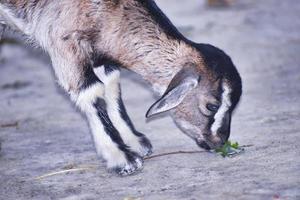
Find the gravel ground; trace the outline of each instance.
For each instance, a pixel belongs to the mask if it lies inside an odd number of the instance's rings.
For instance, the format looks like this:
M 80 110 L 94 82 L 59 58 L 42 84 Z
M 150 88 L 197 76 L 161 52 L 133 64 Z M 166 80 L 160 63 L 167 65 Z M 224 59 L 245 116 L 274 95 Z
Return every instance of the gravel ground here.
M 225 158 L 211 153 L 175 155 L 147 160 L 142 172 L 132 176 L 121 178 L 107 172 L 103 161 L 97 158 L 85 119 L 75 108 L 57 85 L 47 55 L 23 45 L 5 43 L 1 46 L 0 63 L 0 138 L 2 145 L 0 156 L 0 199 L 7 200 L 27 199 L 42 200 L 52 199 L 77 200 L 97 199 L 110 200 L 138 199 L 143 200 L 250 199 L 300 199 L 300 69 L 300 0 L 247 0 L 239 1 L 230 8 L 221 8 L 209 9 L 199 0 L 173 1 L 175 0 L 158 0 L 159 5 L 186 36 L 199 42 L 211 43 L 225 50 L 233 59 L 243 77 L 244 91 L 243 98 L 233 118 L 231 139 L 243 145 L 254 144 L 242 154 L 233 158 Z M 130 115 L 138 128 L 150 138 L 154 146 L 154 154 L 182 150 L 198 150 L 197 146 L 176 128 L 171 119 L 166 116 L 162 118 L 149 121 L 145 120 L 144 115 L 147 109 L 155 99 L 147 85 L 132 73 L 124 72 L 122 82 L 123 95 Z M 60 174 L 36 180 L 35 177 L 51 172 L 87 166 L 88 170 Z M 131 93 L 133 87 L 137 93 Z

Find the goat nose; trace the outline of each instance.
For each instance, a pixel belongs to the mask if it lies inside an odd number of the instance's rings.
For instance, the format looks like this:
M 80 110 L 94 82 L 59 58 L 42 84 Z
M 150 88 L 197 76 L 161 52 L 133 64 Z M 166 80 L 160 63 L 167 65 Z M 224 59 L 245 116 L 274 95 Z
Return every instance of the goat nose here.
M 218 135 L 212 135 L 209 139 L 209 140 L 213 146 L 214 150 L 216 148 L 222 147 L 225 143 L 226 142 L 225 138 L 221 137 L 217 134 Z

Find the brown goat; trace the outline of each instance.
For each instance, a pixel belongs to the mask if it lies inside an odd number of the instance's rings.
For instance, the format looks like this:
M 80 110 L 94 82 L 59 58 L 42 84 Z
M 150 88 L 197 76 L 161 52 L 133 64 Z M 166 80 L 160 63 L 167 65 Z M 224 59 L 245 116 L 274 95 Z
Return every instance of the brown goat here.
M 6 24 L 12 28 L 20 31 L 47 51 L 51 57 L 53 68 L 61 86 L 70 94 L 71 98 L 87 117 L 95 143 L 97 151 L 107 162 L 107 167 L 122 175 L 128 175 L 142 168 L 143 162 L 142 157 L 148 155 L 152 152 L 152 145 L 146 137 L 135 129 L 127 114 L 120 95 L 119 79 L 120 75 L 119 68 L 126 68 L 140 75 L 151 84 L 155 92 L 162 97 L 153 104 L 147 113 L 147 117 L 163 112 L 169 111 L 177 125 L 200 146 L 206 149 L 219 147 L 228 139 L 230 132 L 231 115 L 239 100 L 241 93 L 241 79 L 230 58 L 222 50 L 207 44 L 197 44 L 185 38 L 172 24 L 157 6 L 153 0 L 6 0 L 0 0 L 0 15 Z

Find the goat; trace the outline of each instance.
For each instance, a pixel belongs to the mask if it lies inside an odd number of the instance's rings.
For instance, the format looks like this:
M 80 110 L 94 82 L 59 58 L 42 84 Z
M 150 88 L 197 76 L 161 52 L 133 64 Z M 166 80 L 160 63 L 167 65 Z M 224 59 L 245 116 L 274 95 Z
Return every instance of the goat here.
M 128 69 L 142 76 L 153 88 L 156 93 L 161 96 L 148 110 L 146 117 L 150 117 L 159 113 L 169 111 L 176 124 L 202 148 L 209 149 L 220 147 L 228 139 L 230 132 L 231 116 L 241 96 L 242 88 L 240 75 L 229 57 L 221 50 L 211 45 L 194 43 L 183 36 L 157 6 L 154 0 L 55 0 L 51 1 L 43 0 L 0 0 L 0 13 L 6 24 L 12 28 L 20 31 L 47 51 L 50 56 L 55 73 L 62 88 L 69 93 L 70 97 L 87 117 L 97 151 L 105 160 L 109 169 L 121 175 L 129 175 L 143 168 L 143 157 L 152 153 L 152 145 L 145 135 L 137 131 L 126 112 L 121 96 L 119 81 L 120 75 L 120 68 Z

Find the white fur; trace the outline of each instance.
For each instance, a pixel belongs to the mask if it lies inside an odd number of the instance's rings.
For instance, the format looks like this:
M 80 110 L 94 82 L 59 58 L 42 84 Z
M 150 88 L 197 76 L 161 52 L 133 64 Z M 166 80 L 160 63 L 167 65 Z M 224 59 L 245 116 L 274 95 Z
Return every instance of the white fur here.
M 231 105 L 230 95 L 231 91 L 230 87 L 224 82 L 222 86 L 224 91 L 223 90 L 222 97 L 222 102 L 220 107 L 216 114 L 215 113 L 214 120 L 215 120 L 211 127 L 212 134 L 216 135 L 218 130 L 222 125 L 223 118 L 224 118 L 226 113 L 229 109 Z
M 28 32 L 24 22 L 20 19 L 14 16 L 10 9 L 6 8 L 3 4 L 0 4 L 0 17 L 4 18 L 7 24 L 11 27 L 20 31 L 25 32 L 23 33 L 28 34 Z
M 80 93 L 75 101 L 79 108 L 86 113 L 88 118 L 96 148 L 98 154 L 102 154 L 107 163 L 108 168 L 119 166 L 123 166 L 127 164 L 127 160 L 125 154 L 121 151 L 119 149 L 116 143 L 113 142 L 109 136 L 105 131 L 104 127 L 101 122 L 97 114 L 97 111 L 93 105 L 95 101 L 98 97 L 104 98 L 104 87 L 102 83 L 97 83 L 86 89 Z M 76 96 L 71 97 L 76 99 Z
M 88 112 L 94 109 L 93 104 L 95 101 L 97 97 L 103 98 L 104 96 L 104 88 L 103 84 L 99 83 L 96 83 L 88 88 L 82 91 L 81 91 L 79 95 L 71 95 L 72 100 L 74 100 L 77 106 L 84 112 Z
M 51 17 L 39 19 L 40 18 L 36 15 L 34 15 L 33 24 L 34 24 L 32 30 L 34 37 L 35 35 L 35 40 L 38 41 L 39 44 L 42 48 L 47 49 L 50 47 L 51 47 L 51 40 L 49 39 L 51 36 L 50 34 L 49 36 L 49 31 L 47 31 L 52 23 L 53 23 L 53 19 Z M 51 7 L 46 8 L 48 9 L 44 9 L 43 13 L 44 15 L 48 14 L 50 16 L 52 15 L 48 12 L 51 12 Z
M 119 86 L 120 72 L 117 70 L 111 72 L 107 75 L 105 74 L 104 67 L 99 67 L 95 69 L 95 73 L 104 84 L 106 89 L 105 90 L 105 98 L 107 103 L 107 107 L 109 116 L 115 127 L 119 132 L 125 144 L 126 144 L 134 151 L 138 153 L 143 154 L 145 153 L 143 148 L 140 144 L 139 142 L 139 138 L 135 135 L 134 135 L 132 131 L 128 125 L 121 116 L 119 109 L 118 99 L 120 98 L 120 90 Z

